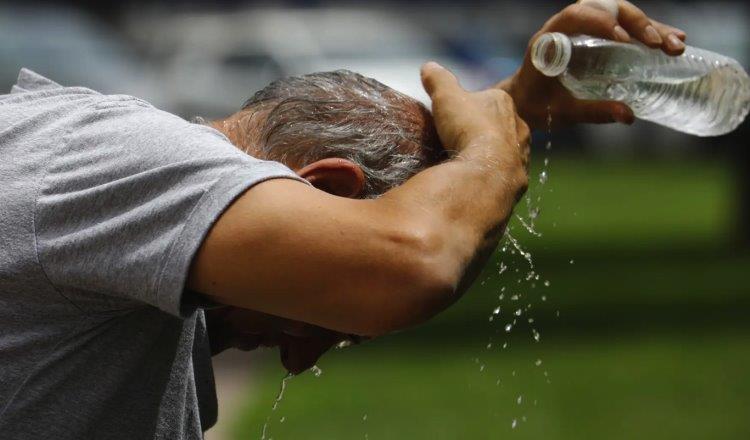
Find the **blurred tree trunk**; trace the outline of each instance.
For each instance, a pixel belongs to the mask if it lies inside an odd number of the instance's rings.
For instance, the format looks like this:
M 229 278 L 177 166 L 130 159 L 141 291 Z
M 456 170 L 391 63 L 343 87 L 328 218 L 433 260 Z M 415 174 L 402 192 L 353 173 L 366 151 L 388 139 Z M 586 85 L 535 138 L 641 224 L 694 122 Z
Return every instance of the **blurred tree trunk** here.
M 737 240 L 736 245 L 745 249 L 750 248 L 750 150 L 747 145 L 748 136 L 750 136 L 750 130 L 746 121 L 731 137 L 732 143 L 730 147 L 733 152 L 732 156 L 734 157 L 736 171 L 738 207 L 737 223 L 735 226 Z

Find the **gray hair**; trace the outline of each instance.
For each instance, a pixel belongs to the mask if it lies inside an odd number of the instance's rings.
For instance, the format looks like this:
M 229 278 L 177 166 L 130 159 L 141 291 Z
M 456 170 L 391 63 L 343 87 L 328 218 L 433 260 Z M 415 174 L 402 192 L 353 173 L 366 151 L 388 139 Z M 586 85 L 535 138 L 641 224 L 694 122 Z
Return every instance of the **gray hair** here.
M 350 160 L 362 168 L 365 176 L 365 197 L 375 197 L 400 184 L 419 171 L 442 160 L 446 154 L 436 133 L 430 112 L 419 102 L 386 86 L 375 80 L 347 70 L 340 70 L 284 78 L 273 82 L 245 102 L 242 109 L 251 119 L 258 115 L 264 118 L 260 126 L 259 154 L 264 158 L 302 166 L 324 158 L 338 157 Z

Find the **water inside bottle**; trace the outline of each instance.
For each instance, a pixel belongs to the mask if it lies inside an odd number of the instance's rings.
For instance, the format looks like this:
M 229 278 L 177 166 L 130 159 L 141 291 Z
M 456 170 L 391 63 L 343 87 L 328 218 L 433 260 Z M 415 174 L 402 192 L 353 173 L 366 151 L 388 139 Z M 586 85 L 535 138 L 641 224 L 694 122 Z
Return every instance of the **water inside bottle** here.
M 587 36 L 567 37 L 559 33 L 544 34 L 534 46 L 534 65 L 547 76 L 558 76 L 562 84 L 578 99 L 623 101 L 630 106 L 637 117 L 684 132 L 700 136 L 715 136 L 731 132 L 744 120 L 750 110 L 750 79 L 736 60 L 705 50 L 688 46 L 681 56 L 669 56 L 656 49 L 650 49 L 641 44 L 625 44 Z
M 615 49 L 603 47 L 595 60 L 569 66 L 569 70 L 561 76 L 561 81 L 575 96 L 585 99 L 607 99 L 625 102 L 632 108 L 637 117 L 698 136 L 710 136 L 723 134 L 734 129 L 747 116 L 750 100 L 746 84 L 741 77 L 742 73 L 737 66 L 729 64 L 721 65 L 722 61 L 714 61 L 715 68 L 706 68 L 707 60 L 700 55 L 692 53 L 683 56 L 695 62 L 697 69 L 690 71 L 686 69 L 624 67 L 626 73 L 621 77 L 611 77 L 612 71 L 619 70 L 617 64 L 627 63 L 628 57 L 621 57 L 622 51 L 614 54 Z M 580 70 L 596 68 L 585 73 Z

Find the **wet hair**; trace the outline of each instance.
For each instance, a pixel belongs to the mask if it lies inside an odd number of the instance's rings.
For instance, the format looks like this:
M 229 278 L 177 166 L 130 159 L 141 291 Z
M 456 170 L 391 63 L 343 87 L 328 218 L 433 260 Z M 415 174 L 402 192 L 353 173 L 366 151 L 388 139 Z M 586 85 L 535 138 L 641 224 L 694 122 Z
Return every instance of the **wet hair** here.
M 400 184 L 421 170 L 444 159 L 446 154 L 439 140 L 429 110 L 416 100 L 390 88 L 375 80 L 347 70 L 339 70 L 284 78 L 273 82 L 258 92 L 244 103 L 242 112 L 246 114 L 240 119 L 249 125 L 254 118 L 260 126 L 259 140 L 254 149 L 261 157 L 301 167 L 318 160 L 335 157 L 345 158 L 357 164 L 366 175 L 364 197 L 375 197 Z

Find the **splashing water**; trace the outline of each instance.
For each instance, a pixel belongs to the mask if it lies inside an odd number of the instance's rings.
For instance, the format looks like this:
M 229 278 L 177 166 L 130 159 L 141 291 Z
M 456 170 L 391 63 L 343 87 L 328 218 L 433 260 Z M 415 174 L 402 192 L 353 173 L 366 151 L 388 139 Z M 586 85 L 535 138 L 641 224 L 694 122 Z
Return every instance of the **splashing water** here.
M 524 228 L 531 234 L 537 237 L 542 237 L 542 234 L 534 229 L 533 225 L 533 221 L 537 218 L 539 211 L 538 207 L 533 210 L 529 212 L 529 217 L 532 223 L 527 223 L 522 216 L 516 214 L 516 217 Z
M 287 382 L 293 377 L 292 373 L 289 373 L 282 378 L 279 391 L 272 407 L 272 412 L 275 412 L 284 395 L 287 386 Z M 266 440 L 267 436 L 267 430 L 271 415 L 269 414 L 266 419 L 262 428 L 261 440 Z
M 507 231 L 506 232 L 505 236 L 512 245 L 527 262 L 532 270 L 534 268 L 534 264 L 530 253 L 525 251 L 520 245 L 516 239 Z
M 497 305 L 489 316 L 489 322 L 499 322 L 501 307 L 516 305 L 505 312 L 511 311 L 509 319 L 498 326 L 494 332 L 506 334 L 506 341 L 493 345 L 492 340 L 486 345 L 486 349 L 498 348 L 507 349 L 510 345 L 510 335 L 514 328 L 518 330 L 530 331 L 531 340 L 538 344 L 541 340 L 541 333 L 534 327 L 538 326 L 532 314 L 533 304 L 532 298 L 545 302 L 548 296 L 539 291 L 539 295 L 534 295 L 533 289 L 550 288 L 551 282 L 540 275 L 530 252 L 526 250 L 527 243 L 521 244 L 520 238 L 540 238 L 544 235 L 536 226 L 542 212 L 541 201 L 544 194 L 553 190 L 548 186 L 550 175 L 550 163 L 549 152 L 552 148 L 551 131 L 552 120 L 551 109 L 547 107 L 547 132 L 548 138 L 545 145 L 543 161 L 535 180 L 538 185 L 524 197 L 527 212 L 518 212 L 514 214 L 518 226 L 510 225 L 506 228 L 504 239 L 499 249 L 504 257 L 497 264 L 497 275 L 513 276 L 506 280 L 497 297 L 501 301 L 508 300 L 512 302 Z M 511 428 L 515 429 L 521 421 L 526 422 L 526 417 L 518 413 L 517 418 L 512 419 Z M 541 370 L 542 360 L 538 358 L 531 358 L 528 363 L 535 365 L 532 368 Z M 513 399 L 517 405 L 523 405 L 527 399 L 522 395 L 514 395 Z M 517 285 L 518 289 L 505 292 L 507 285 L 512 287 Z M 527 232 L 529 236 L 519 237 L 518 232 Z M 496 385 L 501 386 L 501 378 L 497 376 Z M 485 365 L 477 363 L 481 371 L 485 370 Z M 512 370 L 511 376 L 516 378 L 516 371 Z M 529 267 L 523 271 L 524 262 Z M 549 380 L 545 371 L 545 380 Z M 544 293 L 549 294 L 545 289 Z M 524 261 L 520 262 L 521 257 Z

